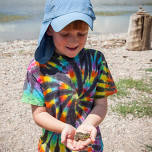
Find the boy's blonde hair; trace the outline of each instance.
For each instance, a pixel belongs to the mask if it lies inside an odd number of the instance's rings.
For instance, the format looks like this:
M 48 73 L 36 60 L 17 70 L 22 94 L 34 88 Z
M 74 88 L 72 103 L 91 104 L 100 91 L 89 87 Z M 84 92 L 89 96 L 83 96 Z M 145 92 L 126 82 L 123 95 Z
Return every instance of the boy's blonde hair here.
M 79 20 L 78 20 L 76 21 L 75 21 L 71 23 L 64 28 L 65 31 L 72 30 L 72 29 L 84 31 L 88 30 L 89 27 L 88 24 L 83 21 Z

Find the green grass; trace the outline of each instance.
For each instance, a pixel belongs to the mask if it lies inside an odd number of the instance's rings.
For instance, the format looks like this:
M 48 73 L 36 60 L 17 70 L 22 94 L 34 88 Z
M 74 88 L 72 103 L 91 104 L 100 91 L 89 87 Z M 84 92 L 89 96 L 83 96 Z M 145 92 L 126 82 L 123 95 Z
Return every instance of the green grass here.
M 26 51 L 23 50 L 19 50 L 19 54 L 22 54 Z
M 125 100 L 127 101 L 124 103 L 121 102 L 111 107 L 112 111 L 115 112 L 116 112 L 125 117 L 129 114 L 131 114 L 136 117 L 140 117 L 147 116 L 152 117 L 152 100 L 150 94 L 152 94 L 152 79 L 151 77 L 144 80 L 135 80 L 131 78 L 127 79 L 122 79 L 117 82 L 116 83 L 116 87 L 117 85 L 118 93 L 113 96 L 119 99 L 120 98 L 125 98 Z M 132 88 L 136 93 L 136 94 L 134 97 L 132 93 L 133 98 L 127 98 L 125 97 L 129 97 L 129 95 L 131 95 Z
M 152 68 L 148 68 L 144 70 L 147 72 L 152 72 Z
M 146 148 L 147 152 L 152 152 L 152 146 L 148 145 L 146 145 Z
M 120 81 L 116 82 L 116 86 L 118 91 L 116 95 L 115 96 L 119 97 L 117 98 L 121 97 L 125 97 L 129 95 L 131 93 L 127 90 L 128 88 L 124 82 L 126 80 L 118 80 Z
M 146 5 L 152 5 L 152 3 L 151 2 L 147 3 L 149 2 L 142 4 L 143 6 Z
M 11 22 L 12 21 L 23 20 L 29 18 L 29 16 L 25 16 L 15 15 L 9 15 L 0 13 L 0 23 Z
M 145 152 L 152 152 L 152 145 L 146 145 L 148 144 L 144 145 L 144 150 L 141 151 Z
M 140 99 L 137 101 L 133 101 L 129 103 L 118 103 L 116 106 L 112 107 L 111 108 L 113 112 L 116 112 L 125 117 L 128 115 L 126 114 L 131 114 L 136 117 L 140 117 L 138 118 L 145 116 L 147 116 L 152 117 L 152 100 L 148 98 L 143 98 L 145 99 Z
M 137 2 L 133 3 L 132 4 L 133 0 L 131 3 L 125 2 L 127 3 L 123 2 L 125 3 L 118 3 L 120 2 L 116 3 L 110 3 L 106 4 L 108 3 L 103 3 L 103 5 L 110 6 L 116 6 L 114 5 L 123 6 L 136 6 L 138 9 L 138 6 L 143 6 L 144 8 L 144 5 L 152 5 L 152 2 L 148 2 L 140 3 L 141 2 L 135 3 Z
M 116 16 L 123 15 L 127 14 L 134 13 L 133 11 L 120 11 L 110 12 L 96 11 L 95 14 L 99 16 Z
M 139 91 L 145 92 L 148 93 L 152 93 L 152 81 L 150 81 L 150 83 L 145 82 L 145 80 L 134 80 L 131 78 L 129 79 L 122 79 L 117 82 L 116 83 L 116 87 L 117 85 L 118 92 L 115 96 L 119 97 L 118 98 L 122 97 L 126 97 L 126 96 L 130 95 L 130 90 L 128 89 L 133 89 L 133 88 Z

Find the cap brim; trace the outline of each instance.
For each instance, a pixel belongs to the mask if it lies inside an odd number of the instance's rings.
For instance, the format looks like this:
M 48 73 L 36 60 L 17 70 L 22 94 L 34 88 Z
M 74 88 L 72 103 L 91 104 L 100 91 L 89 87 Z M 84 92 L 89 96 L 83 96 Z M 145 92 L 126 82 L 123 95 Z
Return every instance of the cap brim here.
M 93 29 L 93 20 L 89 15 L 80 13 L 78 12 L 72 12 L 74 13 L 70 13 L 65 15 L 63 15 L 53 19 L 51 23 L 51 25 L 54 31 L 57 32 L 61 31 L 62 29 L 72 22 L 77 20 L 81 20 L 87 23 L 91 29 L 92 31 Z

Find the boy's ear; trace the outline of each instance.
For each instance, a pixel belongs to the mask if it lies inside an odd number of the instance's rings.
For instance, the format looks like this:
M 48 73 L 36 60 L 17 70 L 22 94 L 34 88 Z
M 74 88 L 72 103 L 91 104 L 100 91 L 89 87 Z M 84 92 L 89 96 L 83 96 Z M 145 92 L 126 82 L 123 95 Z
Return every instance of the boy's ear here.
M 48 30 L 47 28 L 47 32 L 46 30 L 48 36 L 52 36 L 53 30 L 51 26 L 49 24 Z

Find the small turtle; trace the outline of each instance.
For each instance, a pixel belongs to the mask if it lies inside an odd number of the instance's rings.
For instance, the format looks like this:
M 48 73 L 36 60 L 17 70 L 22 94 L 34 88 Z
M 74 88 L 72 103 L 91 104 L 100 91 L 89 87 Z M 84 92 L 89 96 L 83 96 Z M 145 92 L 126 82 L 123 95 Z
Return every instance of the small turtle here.
M 74 135 L 74 140 L 77 141 L 82 140 L 80 141 L 84 141 L 87 140 L 90 136 L 90 134 L 88 133 L 76 132 L 75 137 Z

